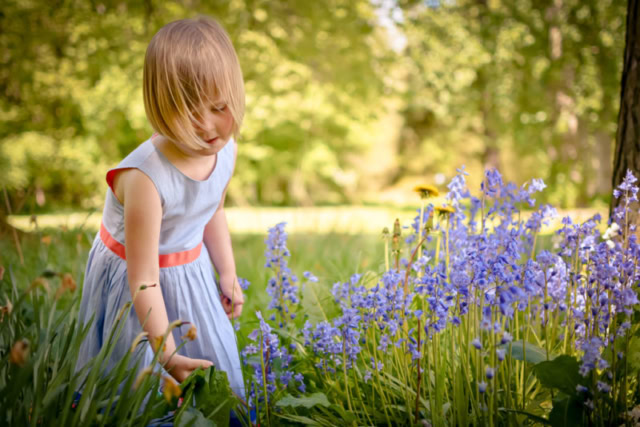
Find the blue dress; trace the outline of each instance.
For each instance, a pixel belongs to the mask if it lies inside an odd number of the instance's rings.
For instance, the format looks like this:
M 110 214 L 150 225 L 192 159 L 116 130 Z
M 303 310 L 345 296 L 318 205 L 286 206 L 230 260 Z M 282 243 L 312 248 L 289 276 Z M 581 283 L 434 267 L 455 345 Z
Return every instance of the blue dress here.
M 244 398 L 244 386 L 234 330 L 222 306 L 210 257 L 202 241 L 204 228 L 218 207 L 223 192 L 233 172 L 235 143 L 232 138 L 218 153 L 214 170 L 206 180 L 198 181 L 185 176 L 148 139 L 127 156 L 118 166 L 107 173 L 107 181 L 111 188 L 116 172 L 130 168 L 136 168 L 148 176 L 154 184 L 159 194 L 162 206 L 162 219 L 159 244 L 159 284 L 163 295 L 169 322 L 179 319 L 190 322 L 197 327 L 197 338 L 181 347 L 178 353 L 191 358 L 211 360 L 217 368 L 226 371 L 232 390 Z M 79 316 L 80 324 L 85 324 L 94 316 L 94 322 L 81 348 L 77 365 L 78 370 L 98 353 L 108 338 L 119 311 L 132 298 L 127 278 L 127 269 L 124 251 L 124 209 L 110 187 L 107 192 L 101 227 L 90 251 L 84 280 Z M 132 308 L 107 366 L 108 371 L 129 351 L 132 343 L 142 329 L 136 313 Z M 138 346 L 136 356 L 141 358 L 139 370 L 152 363 L 153 351 L 148 342 Z M 172 330 L 176 346 L 180 345 L 189 325 Z

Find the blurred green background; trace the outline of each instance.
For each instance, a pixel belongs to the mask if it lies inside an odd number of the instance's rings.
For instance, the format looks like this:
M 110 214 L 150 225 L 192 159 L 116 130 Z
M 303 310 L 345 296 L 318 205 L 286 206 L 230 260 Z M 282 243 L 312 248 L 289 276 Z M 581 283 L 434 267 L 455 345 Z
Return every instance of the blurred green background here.
M 410 189 L 417 183 L 437 184 L 442 190 L 459 165 L 466 164 L 471 188 L 478 188 L 484 166 L 498 167 L 506 179 L 519 183 L 541 176 L 549 186 L 540 199 L 561 207 L 606 207 L 611 189 L 611 161 L 617 120 L 626 10 L 625 2 L 618 0 L 402 0 L 256 1 L 252 0 L 196 1 L 3 0 L 0 10 L 0 182 L 15 213 L 26 215 L 69 210 L 100 210 L 106 188 L 104 173 L 151 134 L 143 109 L 141 84 L 144 53 L 149 40 L 160 27 L 173 20 L 205 13 L 218 19 L 230 33 L 245 73 L 247 108 L 236 169 L 228 195 L 228 206 L 406 205 L 417 202 Z

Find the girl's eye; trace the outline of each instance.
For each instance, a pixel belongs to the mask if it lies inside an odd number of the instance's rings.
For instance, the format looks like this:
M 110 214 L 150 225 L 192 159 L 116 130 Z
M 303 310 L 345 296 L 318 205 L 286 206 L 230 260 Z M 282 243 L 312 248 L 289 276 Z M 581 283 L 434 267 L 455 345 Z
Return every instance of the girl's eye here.
M 225 110 L 227 106 L 226 104 L 222 104 L 218 105 L 214 105 L 212 108 L 212 112 L 221 112 Z

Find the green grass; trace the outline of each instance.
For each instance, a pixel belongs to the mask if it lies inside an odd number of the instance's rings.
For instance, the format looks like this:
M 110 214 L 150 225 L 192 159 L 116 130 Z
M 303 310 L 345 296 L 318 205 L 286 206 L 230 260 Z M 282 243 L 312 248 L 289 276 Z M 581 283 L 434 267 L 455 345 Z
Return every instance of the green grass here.
M 305 288 L 303 294 L 305 305 L 311 315 L 320 316 L 322 311 L 319 305 L 330 296 L 329 292 L 334 282 L 347 280 L 352 273 L 368 270 L 379 271 L 383 266 L 384 244 L 378 235 L 324 234 L 298 233 L 289 235 L 288 246 L 292 254 L 289 264 L 292 271 L 300 277 L 304 271 L 311 271 L 319 278 L 319 282 L 314 284 L 312 289 Z M 0 252 L 2 256 L 0 263 L 21 287 L 25 287 L 46 271 L 72 274 L 78 284 L 82 283 L 88 253 L 95 237 L 95 231 L 76 229 L 45 228 L 35 232 L 21 234 L 20 245 L 25 264 L 21 264 L 13 236 L 6 235 L 0 239 Z M 251 285 L 246 294 L 246 302 L 243 315 L 240 319 L 241 324 L 240 339 L 255 327 L 256 321 L 253 313 L 257 310 L 265 311 L 270 298 L 265 291 L 270 272 L 264 266 L 265 234 L 232 234 L 234 254 L 238 276 L 250 281 Z M 5 303 L 3 294 L 0 298 L 0 306 Z

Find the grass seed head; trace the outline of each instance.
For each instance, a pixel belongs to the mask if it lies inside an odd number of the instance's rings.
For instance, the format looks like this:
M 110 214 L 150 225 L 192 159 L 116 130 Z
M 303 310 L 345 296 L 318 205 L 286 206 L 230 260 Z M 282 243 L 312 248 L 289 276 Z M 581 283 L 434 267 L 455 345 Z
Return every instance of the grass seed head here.
M 29 342 L 25 339 L 23 339 L 15 342 L 11 349 L 10 356 L 10 362 L 14 364 L 19 366 L 23 366 L 28 358 L 29 350 Z
M 134 383 L 134 389 L 138 389 L 141 384 L 147 376 L 148 376 L 152 373 L 153 369 L 151 366 L 147 366 L 149 367 L 144 368 L 138 375 Z
M 75 292 L 75 291 L 77 287 L 76 283 L 73 277 L 70 273 L 64 273 L 62 277 L 62 286 L 65 290 L 69 290 L 71 292 Z
M 0 309 L 0 322 L 3 321 L 5 314 L 10 315 L 12 311 L 13 307 L 13 305 L 9 299 L 7 297 L 7 302 L 5 306 L 1 306 Z
M 140 333 L 139 333 L 134 340 L 130 348 L 130 352 L 132 353 L 136 350 L 135 349 L 141 341 L 143 339 L 148 336 L 148 333 L 144 331 Z
M 31 284 L 28 290 L 28 292 L 40 287 L 48 293 L 50 290 L 49 282 L 44 278 L 42 277 L 37 277 Z

